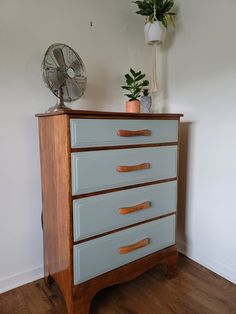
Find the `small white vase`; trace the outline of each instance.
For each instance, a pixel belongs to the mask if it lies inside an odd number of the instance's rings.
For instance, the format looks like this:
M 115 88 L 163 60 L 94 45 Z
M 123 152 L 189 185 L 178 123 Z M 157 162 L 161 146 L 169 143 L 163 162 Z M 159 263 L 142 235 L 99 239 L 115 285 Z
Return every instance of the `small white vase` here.
M 152 99 L 150 95 L 146 96 L 142 96 L 140 100 L 141 102 L 141 112 L 146 113 L 151 113 Z
M 158 21 L 154 21 L 154 22 L 151 23 L 151 22 L 146 23 L 144 27 L 145 40 L 147 44 L 153 45 L 154 44 L 158 45 L 162 43 L 165 39 L 166 31 L 165 27 L 160 23 Z

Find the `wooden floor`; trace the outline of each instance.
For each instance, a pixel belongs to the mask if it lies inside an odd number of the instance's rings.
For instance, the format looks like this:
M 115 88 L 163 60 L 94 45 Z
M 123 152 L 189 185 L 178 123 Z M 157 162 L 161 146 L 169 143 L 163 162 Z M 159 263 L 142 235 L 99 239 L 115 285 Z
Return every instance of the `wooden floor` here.
M 213 313 L 222 314 L 236 314 L 236 286 L 215 274 L 184 257 L 180 256 L 180 272 L 178 277 L 170 280 L 165 278 L 163 270 L 157 268 L 153 269 L 132 282 L 111 287 L 99 292 L 95 297 L 92 304 L 90 314 L 170 314 L 174 313 L 179 314 L 209 314 Z M 0 314 L 40 314 L 45 313 L 52 314 L 65 314 L 66 312 L 64 301 L 54 283 L 50 289 L 45 286 L 43 280 L 39 280 L 0 295 Z

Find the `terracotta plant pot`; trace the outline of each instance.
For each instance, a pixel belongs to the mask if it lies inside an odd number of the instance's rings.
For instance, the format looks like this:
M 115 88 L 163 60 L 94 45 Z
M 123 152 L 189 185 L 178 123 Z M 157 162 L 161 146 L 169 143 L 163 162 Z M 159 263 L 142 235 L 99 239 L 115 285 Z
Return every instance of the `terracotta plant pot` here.
M 133 100 L 131 101 L 127 100 L 126 103 L 126 112 L 136 113 L 140 113 L 140 101 L 138 100 Z

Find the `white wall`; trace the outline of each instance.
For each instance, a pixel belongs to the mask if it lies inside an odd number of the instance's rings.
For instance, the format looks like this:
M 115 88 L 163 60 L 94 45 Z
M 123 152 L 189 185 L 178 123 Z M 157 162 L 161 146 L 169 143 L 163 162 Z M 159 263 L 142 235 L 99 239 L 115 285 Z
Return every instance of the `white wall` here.
M 144 44 L 143 33 L 143 19 L 134 14 L 135 6 L 128 0 L 70 0 L 66 1 L 58 0 L 1 0 L 0 21 L 0 88 L 1 102 L 0 125 L 1 148 L 0 159 L 0 198 L 1 202 L 0 215 L 0 292 L 43 276 L 42 241 L 42 233 L 40 223 L 41 201 L 37 120 L 34 113 L 43 112 L 56 102 L 55 98 L 42 82 L 41 73 L 41 63 L 45 52 L 49 45 L 56 42 L 66 43 L 74 48 L 84 61 L 87 70 L 88 86 L 84 97 L 73 104 L 73 108 L 119 111 L 124 111 L 124 104 L 123 90 L 119 87 L 124 83 L 123 76 L 128 70 L 130 66 L 148 73 L 150 65 L 149 55 L 150 49 Z M 90 27 L 90 20 L 94 26 Z
M 236 2 L 232 0 L 221 1 L 217 0 L 196 1 L 192 0 L 177 0 L 180 7 L 175 43 L 169 51 L 169 70 L 168 75 L 169 103 L 172 110 L 184 112 L 186 122 L 182 128 L 182 171 L 180 193 L 180 217 L 179 240 L 181 249 L 197 261 L 236 283 L 236 234 L 235 230 L 236 214 L 236 190 L 235 186 L 236 170 L 236 147 L 235 143 L 236 125 L 235 119 L 236 113 L 236 44 L 234 36 L 236 27 L 235 13 L 236 9 Z M 187 166 L 183 163 L 187 160 Z M 187 152 L 185 146 L 189 147 Z M 186 172 L 188 177 L 184 178 Z M 186 183 L 186 194 L 184 192 Z
M 42 235 L 40 223 L 41 201 L 37 121 L 34 114 L 45 110 L 55 103 L 55 98 L 42 83 L 40 66 L 45 51 L 50 44 L 57 42 L 66 43 L 74 48 L 82 58 L 86 66 L 89 83 L 84 97 L 73 104 L 73 108 L 119 111 L 123 111 L 124 96 L 120 86 L 123 82 L 121 77 L 131 66 L 149 73 L 150 65 L 150 48 L 143 43 L 143 21 L 141 17 L 134 14 L 135 6 L 128 0 L 70 0 L 66 1 L 58 0 L 1 0 L 0 21 L 0 87 L 1 95 L 0 131 L 1 143 L 0 166 L 0 194 L 1 198 L 0 219 L 0 292 L 43 276 L 42 262 Z M 236 2 L 232 0 L 207 0 L 203 2 L 178 0 L 180 11 L 175 35 L 171 35 L 162 50 L 162 65 L 157 66 L 161 77 L 161 90 L 154 108 L 159 111 L 184 112 L 185 116 L 182 131 L 181 166 L 182 171 L 180 195 L 179 236 L 180 248 L 194 259 L 236 282 L 236 239 L 234 229 L 236 217 L 236 202 L 234 196 L 234 179 L 236 175 L 236 150 L 234 142 L 236 127 L 233 117 L 236 113 L 235 98 L 236 75 L 235 68 L 235 55 L 236 46 L 233 35 L 236 24 L 234 17 Z M 94 22 L 94 27 L 90 27 L 90 21 Z

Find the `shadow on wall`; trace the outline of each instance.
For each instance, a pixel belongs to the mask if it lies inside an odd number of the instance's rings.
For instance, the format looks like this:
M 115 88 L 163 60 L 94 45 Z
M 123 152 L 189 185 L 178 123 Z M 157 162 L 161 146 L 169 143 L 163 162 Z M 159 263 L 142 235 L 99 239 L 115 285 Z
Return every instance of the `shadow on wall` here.
M 188 241 L 186 233 L 187 212 L 188 190 L 188 166 L 189 140 L 191 136 L 191 128 L 192 122 L 184 122 L 180 124 L 180 132 L 179 155 L 179 164 L 178 187 L 178 201 L 177 230 L 177 242 L 178 248 L 180 252 L 187 253 Z

